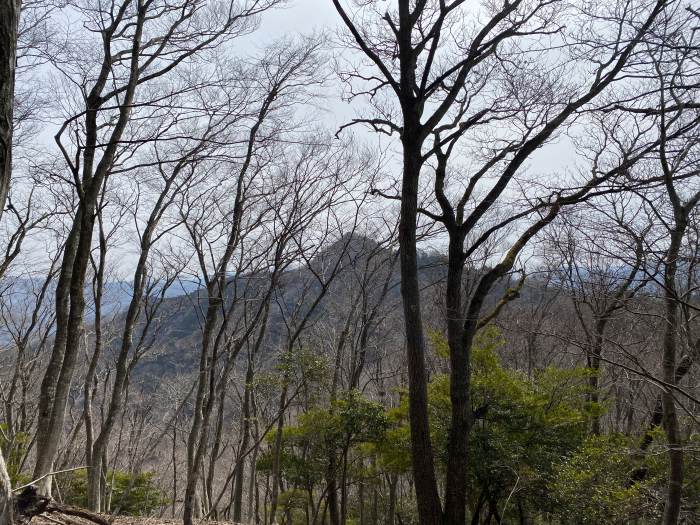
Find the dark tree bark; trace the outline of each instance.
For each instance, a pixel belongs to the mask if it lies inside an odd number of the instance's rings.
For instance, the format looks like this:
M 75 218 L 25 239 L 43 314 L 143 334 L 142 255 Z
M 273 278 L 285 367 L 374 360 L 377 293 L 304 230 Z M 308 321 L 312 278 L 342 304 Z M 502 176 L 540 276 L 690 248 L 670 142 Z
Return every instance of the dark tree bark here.
M 235 468 L 237 473 L 234 482 L 232 508 L 233 506 L 232 518 L 233 522 L 238 523 L 242 521 L 243 511 L 243 491 L 245 476 L 245 468 L 246 458 L 243 454 L 248 450 L 251 436 L 252 398 L 253 394 L 252 390 L 254 377 L 253 362 L 253 355 L 249 356 L 246 372 L 244 392 L 243 408 L 241 416 L 242 421 L 241 440 L 239 450 L 239 456 L 236 460 Z M 258 340 L 262 340 L 261 336 Z
M 671 233 L 671 244 L 667 252 L 664 280 L 665 295 L 664 299 L 665 317 L 665 327 L 663 341 L 662 376 L 665 383 L 672 385 L 676 385 L 676 361 L 679 320 L 676 279 L 681 242 L 687 225 L 687 218 L 683 216 L 681 209 L 675 209 L 676 226 Z M 683 483 L 683 452 L 675 399 L 673 389 L 666 387 L 661 395 L 663 414 L 662 420 L 667 439 L 669 462 L 667 489 L 662 522 L 665 525 L 674 525 L 678 523 L 681 506 Z
M 677 525 L 680 516 L 683 488 L 683 447 L 673 387 L 677 385 L 679 373 L 684 367 L 677 367 L 678 339 L 681 329 L 679 306 L 682 300 L 677 279 L 682 242 L 687 230 L 690 214 L 700 202 L 700 191 L 693 194 L 684 202 L 681 194 L 675 186 L 674 179 L 677 174 L 674 170 L 679 165 L 677 161 L 669 158 L 668 150 L 672 146 L 667 141 L 667 119 L 663 114 L 661 128 L 662 145 L 661 152 L 661 162 L 666 190 L 671 204 L 673 223 L 670 229 L 670 244 L 664 256 L 664 277 L 663 281 L 665 321 L 662 361 L 662 376 L 665 386 L 661 395 L 661 404 L 663 412 L 662 421 L 666 436 L 668 448 L 669 465 L 666 495 L 662 521 L 663 525 Z
M 422 524 L 438 524 L 443 516 L 438 490 L 430 432 L 428 412 L 428 377 L 425 361 L 425 341 L 420 302 L 420 288 L 418 278 L 416 235 L 418 196 L 418 184 L 422 164 L 421 159 L 422 139 L 416 129 L 420 130 L 420 114 L 418 108 L 406 104 L 403 109 L 404 115 L 404 129 L 402 144 L 404 158 L 402 184 L 401 216 L 399 225 L 401 290 L 406 338 L 409 396 L 409 416 L 411 432 L 411 452 L 419 518 Z M 405 49 L 406 76 L 413 72 L 408 65 L 413 59 L 409 51 Z M 407 35 L 410 44 L 411 30 Z
M 21 6 L 20 0 L 0 0 L 0 7 L 0 218 L 4 210 L 10 183 L 12 167 L 12 149 L 13 119 L 18 29 Z
M 141 36 L 147 10 L 142 6 L 138 11 L 132 41 L 129 75 L 116 123 L 100 160 L 94 165 L 99 148 L 98 129 L 98 114 L 105 101 L 102 93 L 108 82 L 112 57 L 111 38 L 121 22 L 127 6 L 123 6 L 110 26 L 103 31 L 104 53 L 101 71 L 86 99 L 85 124 L 86 146 L 84 151 L 79 205 L 64 250 L 64 255 L 56 291 L 56 331 L 51 358 L 42 382 L 37 427 L 36 458 L 34 478 L 38 479 L 51 471 L 59 445 L 69 390 L 76 362 L 85 306 L 84 287 L 87 267 L 91 249 L 97 200 L 104 181 L 112 166 L 121 137 L 127 125 L 140 73 L 138 60 L 141 46 Z M 43 495 L 50 495 L 52 476 L 45 476 L 40 488 Z
M 158 228 L 161 220 L 182 187 L 186 185 L 194 172 L 196 163 L 207 149 L 208 141 L 212 140 L 217 130 L 209 125 L 193 147 L 181 155 L 171 170 L 167 172 L 167 167 L 159 166 L 159 170 L 163 179 L 163 185 L 153 206 L 150 211 L 140 239 L 139 254 L 132 280 L 132 293 L 122 326 L 119 350 L 116 363 L 114 380 L 100 431 L 93 441 L 91 429 L 86 437 L 88 450 L 88 508 L 97 512 L 106 510 L 101 499 L 101 484 L 102 471 L 106 469 L 102 461 L 111 437 L 115 425 L 123 410 L 131 371 L 137 363 L 144 352 L 143 343 L 151 326 L 150 318 L 146 320 L 140 334 L 135 334 L 137 322 L 142 313 L 144 301 L 148 292 L 148 266 L 153 245 L 159 239 Z M 104 261 L 106 249 L 106 242 L 100 225 L 100 264 L 96 273 L 100 281 L 104 272 Z M 99 359 L 101 338 L 96 332 L 96 346 L 93 358 L 94 364 Z M 100 327 L 99 320 L 100 300 L 96 297 L 96 310 L 95 323 L 96 331 Z M 85 381 L 90 381 L 94 370 L 92 362 Z M 165 283 L 160 293 L 161 299 L 169 283 Z M 89 412 L 89 401 L 86 395 L 86 416 Z M 154 310 L 161 304 L 162 300 L 155 305 Z M 86 432 L 89 425 L 86 417 Z M 151 319 L 155 311 L 150 314 Z

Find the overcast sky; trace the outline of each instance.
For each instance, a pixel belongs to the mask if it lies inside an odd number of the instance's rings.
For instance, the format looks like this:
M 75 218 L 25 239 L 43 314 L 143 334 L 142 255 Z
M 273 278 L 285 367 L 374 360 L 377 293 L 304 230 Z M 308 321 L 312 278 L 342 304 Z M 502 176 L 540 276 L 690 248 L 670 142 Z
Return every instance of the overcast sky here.
M 253 43 L 263 47 L 273 39 L 288 35 L 313 33 L 315 31 L 334 31 L 340 28 L 340 19 L 331 0 L 289 0 L 287 7 L 268 12 L 263 17 L 260 29 L 251 35 Z M 532 156 L 528 165 L 539 171 L 552 175 L 572 167 L 570 162 L 573 154 L 572 146 L 566 138 L 557 140 L 541 149 Z M 327 106 L 328 111 L 324 118 L 324 124 L 336 128 L 356 115 L 361 103 L 357 101 L 352 106 L 340 100 L 337 93 L 328 93 L 329 98 Z M 369 139 L 369 130 L 362 131 L 356 127 L 355 134 Z
M 282 34 L 289 31 L 298 32 L 310 32 L 317 29 L 323 29 L 335 27 L 339 18 L 330 0 L 292 0 L 285 9 L 278 9 L 265 16 L 262 29 L 269 32 L 278 32 Z
M 342 23 L 330 0 L 290 0 L 286 7 L 272 10 L 262 15 L 261 26 L 256 31 L 236 44 L 233 49 L 242 56 L 257 53 L 276 39 L 288 36 L 310 34 L 323 31 L 332 32 L 337 31 Z M 325 97 L 317 104 L 324 110 L 316 115 L 320 124 L 333 133 L 339 126 L 348 122 L 359 113 L 363 113 L 364 100 L 356 100 L 351 104 L 340 99 L 340 86 L 329 86 L 324 92 Z M 539 175 L 550 176 L 559 176 L 572 168 L 573 150 L 570 143 L 564 138 L 544 147 L 533 155 L 527 165 Z M 356 127 L 352 130 L 356 138 L 372 147 L 378 146 L 377 140 L 381 139 L 382 146 L 386 146 L 387 137 L 379 136 L 368 129 Z M 55 129 L 48 123 L 42 135 L 48 145 L 53 146 L 53 136 Z M 401 162 L 396 162 L 384 169 L 396 174 Z M 133 257 L 125 254 L 124 261 L 131 261 Z M 350 0 L 345 0 L 345 4 L 351 4 Z

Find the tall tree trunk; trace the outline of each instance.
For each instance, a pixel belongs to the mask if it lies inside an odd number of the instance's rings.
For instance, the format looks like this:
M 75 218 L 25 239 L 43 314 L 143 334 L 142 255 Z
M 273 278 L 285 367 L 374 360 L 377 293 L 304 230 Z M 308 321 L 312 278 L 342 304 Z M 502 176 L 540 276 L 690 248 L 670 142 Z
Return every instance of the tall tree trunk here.
M 379 495 L 378 482 L 375 481 L 372 485 L 372 504 L 371 525 L 377 525 L 379 521 L 378 522 L 379 512 Z
M 418 129 L 420 116 L 407 109 L 404 113 L 403 160 L 403 172 L 401 210 L 399 229 L 401 281 L 401 293 L 403 306 L 407 357 L 409 400 L 409 419 L 411 434 L 411 453 L 419 520 L 422 525 L 437 525 L 441 520 L 442 509 L 437 486 L 429 424 L 427 387 L 428 381 L 425 360 L 425 344 L 420 303 L 420 292 L 418 274 L 416 228 L 417 224 L 418 186 L 421 167 L 421 140 L 413 130 Z
M 365 486 L 364 482 L 361 478 L 358 482 L 358 495 L 359 517 L 359 525 L 365 525 Z
M 252 394 L 251 389 L 254 377 L 253 362 L 251 358 L 249 358 L 246 372 L 243 409 L 241 417 L 242 419 L 242 433 L 241 444 L 239 450 L 239 456 L 236 461 L 236 476 L 234 481 L 233 496 L 233 514 L 232 518 L 233 522 L 237 523 L 241 522 L 243 502 L 243 491 L 246 456 L 247 450 L 249 446 L 251 430 L 251 398 Z
M 325 475 L 326 479 L 326 502 L 329 513 L 330 525 L 340 525 L 342 521 L 338 495 L 337 471 L 338 465 L 337 450 L 329 443 L 329 449 L 330 451 Z M 348 315 L 346 319 L 337 344 L 330 399 L 330 410 L 332 415 L 334 411 L 334 403 L 337 398 L 337 392 L 339 387 L 341 367 L 344 347 L 348 337 L 358 301 L 354 296 L 353 301 Z M 353 380 L 351 380 L 350 389 L 354 388 Z
M 385 521 L 386 525 L 394 525 L 395 521 L 396 512 L 397 504 L 397 488 L 398 476 L 392 473 L 388 475 L 387 480 L 389 488 L 389 496 L 387 513 Z
M 85 202 L 81 202 L 71 236 L 76 232 L 75 247 L 67 243 L 57 291 L 56 323 L 57 327 L 51 359 L 41 385 L 36 447 L 37 455 L 33 478 L 38 478 L 50 472 L 60 443 L 70 387 L 75 369 L 82 330 L 85 305 L 84 290 L 86 272 L 91 246 L 94 223 L 95 199 L 90 195 Z M 47 496 L 51 494 L 52 476 L 48 476 L 39 484 L 40 492 Z
M 589 401 L 594 404 L 598 404 L 600 399 L 599 382 L 601 363 L 601 355 L 603 347 L 603 341 L 605 326 L 608 323 L 604 320 L 597 320 L 595 326 L 595 332 L 593 345 L 590 353 L 588 366 L 591 370 L 591 374 L 589 378 Z M 601 435 L 601 417 L 597 410 L 595 414 L 592 418 L 591 425 L 591 431 L 593 435 Z
M 656 399 L 648 427 L 643 436 L 640 446 L 640 455 L 644 455 L 652 443 L 654 438 L 654 431 L 662 425 L 663 421 L 663 401 L 662 394 L 659 394 Z M 675 381 L 677 385 L 683 379 L 690 369 L 694 361 L 693 356 L 685 354 L 682 358 L 675 371 Z M 635 471 L 634 480 L 642 480 L 646 474 L 646 469 Z
M 56 332 L 49 365 L 42 381 L 37 423 L 36 448 L 37 454 L 33 477 L 38 478 L 51 472 L 61 438 L 69 390 L 75 366 L 82 329 L 85 305 L 84 288 L 87 267 L 91 251 L 97 201 L 105 179 L 111 170 L 120 142 L 129 120 L 135 93 L 141 71 L 138 61 L 144 22 L 146 18 L 146 8 L 140 4 L 131 41 L 131 56 L 130 71 L 119 110 L 119 115 L 100 158 L 95 167 L 96 158 L 100 145 L 98 117 L 104 103 L 102 93 L 108 81 L 112 66 L 111 39 L 118 20 L 103 32 L 103 48 L 102 68 L 85 101 L 85 145 L 82 152 L 82 176 L 79 205 L 65 247 L 56 293 Z M 51 495 L 52 476 L 46 476 L 38 488 L 43 495 Z
M 150 214 L 141 238 L 139 258 L 133 275 L 132 294 L 127 310 L 121 335 L 120 349 L 117 359 L 114 383 L 110 395 L 108 409 L 98 436 L 94 442 L 90 441 L 87 446 L 91 448 L 91 454 L 88 459 L 88 508 L 98 513 L 101 509 L 100 495 L 101 459 L 109 443 L 114 426 L 122 411 L 129 379 L 130 364 L 129 359 L 132 352 L 134 332 L 143 302 L 148 272 L 148 263 L 154 235 L 163 211 L 169 204 L 166 199 L 182 164 L 180 164 L 166 182 Z M 100 223 L 100 245 L 101 259 L 98 272 L 100 275 L 98 284 L 101 288 L 102 276 L 104 272 L 104 260 L 107 247 L 101 222 Z M 96 332 L 96 343 L 94 360 L 99 359 L 101 339 Z M 98 318 L 96 314 L 96 331 L 99 326 Z M 90 372 L 95 373 L 91 363 Z M 95 303 L 99 308 L 99 298 Z M 89 372 L 86 381 L 91 377 Z
M 18 0 L 0 0 L 0 217 L 2 216 L 10 184 L 12 165 L 12 143 L 14 98 L 16 66 L 17 36 L 21 5 Z
M 178 461 L 176 453 L 177 449 L 177 425 L 175 420 L 173 423 L 173 429 L 172 446 L 171 457 L 173 472 L 173 481 L 172 488 L 173 490 L 171 506 L 171 516 L 174 520 L 175 516 L 177 497 L 178 492 L 177 489 L 177 481 L 178 477 L 177 470 L 177 463 Z
M 467 442 L 471 424 L 470 375 L 471 338 L 464 340 L 464 315 L 461 302 L 464 259 L 463 252 L 464 234 L 457 230 L 451 230 L 450 235 L 446 292 L 446 303 L 448 342 L 450 350 L 450 378 L 451 424 L 449 432 L 449 438 L 445 493 L 445 513 L 444 520 L 446 524 L 463 525 L 466 521 L 467 466 L 468 460 Z
M 336 474 L 337 465 L 335 455 L 329 459 L 326 474 L 327 494 L 326 499 L 329 512 L 330 525 L 340 525 L 341 521 L 340 516 L 338 496 L 338 492 Z
M 675 227 L 671 233 L 671 240 L 666 259 L 666 268 L 664 273 L 665 305 L 666 325 L 664 333 L 662 370 L 664 382 L 668 385 L 662 394 L 663 424 L 667 440 L 669 463 L 667 490 L 662 521 L 663 525 L 677 525 L 681 507 L 683 475 L 683 453 L 673 390 L 670 386 L 676 386 L 676 359 L 677 337 L 679 329 L 677 288 L 676 287 L 676 275 L 682 238 L 686 228 L 686 215 L 679 214 L 676 209 L 676 222 Z
M 195 514 L 197 484 L 201 474 L 201 466 L 209 438 L 209 421 L 213 402 L 216 362 L 216 357 L 210 350 L 215 344 L 213 340 L 215 327 L 219 319 L 219 309 L 222 302 L 221 295 L 224 291 L 218 285 L 208 286 L 208 304 L 205 323 L 202 336 L 202 345 L 197 383 L 198 385 L 194 409 L 194 417 L 187 443 L 187 478 L 183 506 L 183 521 L 185 525 L 192 525 Z
M 255 443 L 250 463 L 250 469 L 251 473 L 249 481 L 248 507 L 247 511 L 248 521 L 252 521 L 257 524 L 261 522 L 260 515 L 260 494 L 259 485 L 257 481 L 257 469 L 256 469 L 258 453 L 260 448 L 259 443 L 259 435 L 257 417 L 257 407 L 254 396 L 251 401 L 253 421 L 253 438 Z
M 101 461 L 95 461 L 97 455 L 102 458 L 102 450 L 95 450 L 93 447 L 95 443 L 92 416 L 92 386 L 102 351 L 102 302 L 107 249 L 107 240 L 104 232 L 101 213 L 98 218 L 99 222 L 99 259 L 93 282 L 95 306 L 95 316 L 94 320 L 95 334 L 94 350 L 84 382 L 84 413 L 86 441 L 86 459 L 88 467 L 88 508 L 98 513 L 102 510 L 100 497 Z
M 348 461 L 349 439 L 348 439 L 342 450 L 341 456 L 342 460 L 341 464 L 340 481 L 341 494 L 340 509 L 341 525 L 345 525 L 347 521 L 348 503 L 348 488 L 347 479 Z
M 278 420 L 277 422 L 275 438 L 273 445 L 273 454 L 271 478 L 272 483 L 270 499 L 270 508 L 269 523 L 275 523 L 278 502 L 278 498 L 280 487 L 281 465 L 282 437 L 282 433 L 284 422 L 284 413 L 287 402 L 288 389 L 286 383 L 283 388 L 280 396 Z

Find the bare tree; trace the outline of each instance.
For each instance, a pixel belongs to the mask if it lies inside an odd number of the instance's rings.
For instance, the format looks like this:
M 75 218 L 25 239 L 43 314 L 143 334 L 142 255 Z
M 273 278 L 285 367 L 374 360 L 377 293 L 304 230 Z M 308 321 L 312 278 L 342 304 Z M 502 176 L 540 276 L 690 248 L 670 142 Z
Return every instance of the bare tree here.
M 490 227 L 484 225 L 497 202 L 502 202 L 525 162 L 580 111 L 613 85 L 669 2 L 658 0 L 615 20 L 613 31 L 594 43 L 582 32 L 573 37 L 572 60 L 589 65 L 593 73 L 576 80 L 577 87 L 529 68 L 539 59 L 522 60 L 520 40 L 563 34 L 562 2 L 507 2 L 468 11 L 463 0 L 448 2 L 398 0 L 396 8 L 385 10 L 383 2 L 360 2 L 356 19 L 338 0 L 332 0 L 350 35 L 349 47 L 359 50 L 366 60 L 344 75 L 351 84 L 351 95 L 365 95 L 373 105 L 374 115 L 352 121 L 389 135 L 398 134 L 401 142 L 402 170 L 399 194 L 387 196 L 401 200 L 400 244 L 401 281 L 406 337 L 412 455 L 419 520 L 424 524 L 462 524 L 466 521 L 467 472 L 467 441 L 472 419 L 469 395 L 471 345 L 479 325 L 486 298 L 496 282 L 511 270 L 519 254 L 528 242 L 553 220 L 562 206 L 580 201 L 598 186 L 620 175 L 631 159 L 623 159 L 624 165 L 594 176 L 567 195 L 563 187 L 538 197 L 541 204 L 517 213 Z M 448 274 L 445 299 L 447 332 L 450 351 L 450 392 L 452 411 L 443 507 L 440 497 L 428 419 L 426 355 L 416 252 L 416 227 L 419 212 L 442 224 L 449 238 Z M 473 251 L 501 227 L 534 214 L 539 216 L 515 238 L 499 263 L 483 275 L 470 298 L 465 299 L 461 292 L 464 264 Z M 446 184 L 450 177 L 449 159 L 470 134 L 478 139 L 478 132 L 497 121 L 523 131 L 499 141 L 496 134 L 483 162 L 464 182 L 453 202 Z M 432 194 L 436 205 L 432 210 L 421 209 L 418 201 L 421 177 L 431 161 L 434 174 Z M 479 225 L 486 232 L 465 248 L 465 240 Z M 591 56 L 586 49 L 604 50 L 605 58 Z M 606 15 L 581 11 L 577 12 L 583 19 Z M 494 93 L 507 93 L 504 97 L 486 95 L 489 85 Z M 445 36 L 464 35 L 446 44 Z M 563 64 L 555 75 L 562 76 L 567 68 Z M 508 64 L 516 64 L 520 71 L 514 72 Z M 496 78 L 507 79 L 498 88 Z
M 282 284 L 276 291 L 275 298 L 284 328 L 284 337 L 280 343 L 282 350 L 280 359 L 283 363 L 304 346 L 304 335 L 314 323 L 318 311 L 341 273 L 346 269 L 348 251 L 354 242 L 361 218 L 360 210 L 367 197 L 367 192 L 361 193 L 365 180 L 373 181 L 377 170 L 367 157 L 354 158 L 352 147 L 345 148 L 303 148 L 297 160 L 298 166 L 289 170 L 290 183 L 286 192 L 278 197 L 298 251 L 297 262 L 303 263 L 304 273 L 300 283 L 286 283 L 296 296 L 293 302 L 287 298 L 288 292 Z M 269 524 L 276 522 L 282 483 L 281 465 L 282 453 L 282 431 L 288 406 L 295 396 L 288 371 L 283 367 L 282 382 L 271 453 L 272 453 Z M 301 378 L 300 383 L 304 384 L 306 378 Z M 318 158 L 325 151 L 326 157 Z
M 188 439 L 188 463 L 184 507 L 184 523 L 190 525 L 193 519 L 196 487 L 201 475 L 201 466 L 209 443 L 211 418 L 216 402 L 217 382 L 228 383 L 228 373 L 217 377 L 217 366 L 221 361 L 230 316 L 221 314 L 237 303 L 228 296 L 231 260 L 240 248 L 242 239 L 257 227 L 262 217 L 270 211 L 265 209 L 259 217 L 254 204 L 260 199 L 257 181 L 267 162 L 261 155 L 263 148 L 273 145 L 281 131 L 274 122 L 288 112 L 289 105 L 306 96 L 305 89 L 316 86 L 318 67 L 318 42 L 307 41 L 298 46 L 274 47 L 261 62 L 259 98 L 254 103 L 257 111 L 249 117 L 250 126 L 244 139 L 240 164 L 234 165 L 233 190 L 230 212 L 223 220 L 225 229 L 223 250 L 220 254 L 211 248 L 217 244 L 208 240 L 208 235 L 219 231 L 220 224 L 207 224 L 195 216 L 184 222 L 196 251 L 201 273 L 205 282 L 207 304 L 202 331 L 200 359 L 192 427 Z M 258 323 L 264 318 L 265 307 L 260 305 L 255 323 L 249 324 L 244 335 L 231 349 L 229 370 L 247 338 L 254 333 Z M 209 211 L 202 209 L 206 217 Z M 220 202 L 215 206 L 226 206 Z
M 638 200 L 627 203 L 616 195 L 609 199 L 602 198 L 593 206 L 585 206 L 577 213 L 562 214 L 551 234 L 551 244 L 555 253 L 555 259 L 550 263 L 558 281 L 572 302 L 575 314 L 582 331 L 586 365 L 591 370 L 589 400 L 597 405 L 601 398 L 600 385 L 604 350 L 606 346 L 607 330 L 635 295 L 646 286 L 653 277 L 653 273 L 647 264 L 644 238 L 651 227 L 650 223 L 635 224 Z M 591 423 L 593 434 L 599 435 L 601 431 L 600 415 L 595 414 Z
M 139 254 L 133 274 L 131 296 L 123 321 L 111 395 L 100 431 L 93 441 L 90 435 L 87 439 L 90 452 L 87 457 L 90 468 L 88 479 L 88 504 L 91 509 L 97 511 L 101 510 L 100 495 L 102 491 L 100 480 L 105 466 L 101 464 L 113 429 L 123 409 L 130 373 L 152 346 L 148 332 L 153 329 L 152 321 L 162 300 L 152 302 L 150 311 L 144 311 L 144 304 L 157 288 L 156 295 L 162 297 L 172 283 L 173 276 L 165 281 L 148 279 L 152 258 L 151 253 L 156 243 L 178 226 L 178 222 L 161 224 L 169 209 L 175 201 L 178 195 L 193 184 L 198 166 L 211 150 L 211 145 L 219 140 L 219 136 L 226 131 L 231 124 L 227 115 L 219 115 L 216 110 L 204 107 L 202 129 L 197 135 L 190 130 L 182 130 L 179 135 L 193 134 L 188 140 L 179 140 L 172 144 L 165 140 L 168 151 L 162 152 L 157 142 L 154 146 L 153 161 L 144 160 L 140 169 L 144 171 L 153 171 L 162 179 L 159 190 L 142 226 L 138 224 L 144 211 L 142 206 L 137 206 L 134 212 L 134 220 L 139 230 Z M 143 316 L 147 317 L 141 327 L 140 333 L 136 333 L 137 323 Z M 92 362 L 99 360 L 97 347 Z M 86 383 L 93 381 L 89 372 L 86 377 Z M 170 123 L 164 128 L 171 128 L 174 123 Z M 94 323 L 98 326 L 97 315 Z M 100 302 L 96 299 L 96 308 Z
M 65 120 L 56 136 L 56 141 L 71 175 L 79 200 L 73 223 L 67 240 L 56 290 L 56 330 L 51 358 L 42 382 L 42 392 L 38 416 L 37 452 L 34 476 L 38 478 L 50 472 L 60 440 L 69 388 L 75 367 L 85 307 L 84 284 L 92 242 L 97 200 L 106 177 L 121 163 L 121 171 L 125 170 L 122 160 L 129 159 L 134 148 L 151 141 L 146 137 L 131 136 L 124 140 L 130 123 L 137 115 L 135 108 L 160 108 L 164 95 L 139 88 L 146 84 L 167 75 L 194 55 L 219 45 L 224 38 L 247 33 L 254 25 L 255 17 L 276 4 L 276 0 L 254 0 L 213 5 L 205 10 L 202 1 L 184 0 L 176 5 L 153 0 L 135 3 L 125 0 L 117 5 L 78 8 L 75 15 L 84 17 L 87 27 L 100 44 L 96 58 L 97 70 L 86 72 L 85 78 L 76 80 L 76 84 L 88 86 L 78 90 L 78 100 L 84 109 Z M 51 479 L 50 475 L 42 481 L 42 491 L 50 495 Z M 84 61 L 82 50 L 66 61 Z M 72 82 L 70 68 L 64 67 L 65 76 Z M 76 135 L 77 144 L 67 144 Z
M 664 525 L 675 525 L 679 519 L 683 486 L 683 457 L 682 440 L 677 413 L 675 395 L 671 387 L 677 384 L 678 335 L 681 331 L 680 307 L 683 295 L 678 281 L 681 268 L 681 251 L 683 240 L 689 225 L 689 218 L 700 202 L 700 191 L 695 184 L 685 188 L 675 180 L 681 176 L 698 177 L 697 166 L 697 136 L 691 136 L 686 140 L 675 142 L 668 140 L 670 128 L 679 115 L 669 116 L 667 112 L 666 89 L 664 77 L 660 77 L 661 87 L 661 110 L 660 133 L 663 139 L 660 158 L 660 164 L 668 200 L 671 206 L 671 216 L 668 222 L 664 221 L 669 230 L 669 244 L 664 255 L 663 294 L 665 313 L 665 326 L 663 342 L 662 377 L 667 386 L 662 393 L 663 424 L 669 448 L 669 472 L 667 494 L 664 507 L 663 520 Z M 674 93 L 672 86 L 669 93 L 672 97 Z
M 683 259 L 683 246 L 700 202 L 700 189 L 697 184 L 698 176 L 698 130 L 700 126 L 696 93 L 691 87 L 697 78 L 697 12 L 677 6 L 676 16 L 665 19 L 654 36 L 646 44 L 648 58 L 645 62 L 648 77 L 652 79 L 650 88 L 616 106 L 634 117 L 651 123 L 651 128 L 658 132 L 660 147 L 658 153 L 640 167 L 640 171 L 660 172 L 660 190 L 640 193 L 651 217 L 660 224 L 664 233 L 658 241 L 649 241 L 659 255 L 658 265 L 662 268 L 662 278 L 659 283 L 663 305 L 663 336 L 661 358 L 661 391 L 652 414 L 652 427 L 662 424 L 668 445 L 669 467 L 662 522 L 666 525 L 678 524 L 682 508 L 683 480 L 683 445 L 678 413 L 678 383 L 688 372 L 698 345 L 688 324 L 690 296 L 684 286 L 684 282 L 692 283 L 693 256 Z M 651 439 L 648 432 L 641 443 L 643 451 L 650 445 Z M 688 350 L 680 361 L 678 356 L 681 345 L 686 346 Z M 683 127 L 684 133 L 679 135 L 674 132 Z

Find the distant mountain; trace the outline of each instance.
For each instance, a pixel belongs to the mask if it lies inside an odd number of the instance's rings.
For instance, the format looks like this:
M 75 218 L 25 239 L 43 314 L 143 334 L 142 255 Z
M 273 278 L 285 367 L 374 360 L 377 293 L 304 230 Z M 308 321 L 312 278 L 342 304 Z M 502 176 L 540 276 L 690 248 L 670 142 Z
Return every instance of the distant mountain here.
M 327 317 L 333 322 L 339 321 L 338 304 L 350 300 L 362 272 L 372 272 L 373 280 L 370 293 L 379 294 L 389 272 L 389 284 L 384 306 L 397 316 L 400 311 L 400 282 L 395 250 L 387 249 L 372 239 L 361 236 L 343 237 L 321 251 L 307 264 L 288 269 L 279 280 L 280 291 L 271 304 L 264 351 L 278 350 L 285 337 L 285 315 L 296 309 L 309 308 L 321 286 L 314 276 L 330 270 L 338 261 L 342 270 L 330 287 L 326 296 L 317 306 L 310 321 Z M 144 380 L 191 372 L 197 369 L 201 342 L 201 332 L 208 299 L 205 289 L 196 281 L 175 282 L 167 291 L 164 300 L 151 324 L 152 349 L 145 354 L 134 371 L 134 375 Z M 132 284 L 122 280 L 105 284 L 103 304 L 103 333 L 110 335 L 104 358 L 111 359 L 119 347 L 124 313 L 131 298 Z M 252 307 L 269 284 L 269 274 L 249 274 L 232 277 L 230 285 L 230 297 L 237 290 L 240 302 Z M 419 254 L 420 278 L 423 289 L 445 280 L 445 257 L 437 252 Z M 32 294 L 41 283 L 37 280 L 19 280 L 14 286 L 19 294 Z M 94 319 L 94 308 L 88 308 L 86 315 L 87 331 L 91 331 L 89 325 Z M 140 328 L 144 326 L 145 316 L 141 314 L 133 342 L 138 343 Z M 425 308 L 442 308 L 439 301 L 424 301 Z M 87 305 L 91 304 L 91 291 L 87 288 Z
M 367 259 L 372 256 L 375 264 L 381 265 L 394 257 L 394 252 L 379 245 L 375 240 L 359 236 L 342 238 L 320 251 L 308 264 L 288 269 L 279 279 L 280 293 L 276 294 L 271 305 L 264 351 L 279 349 L 285 338 L 285 315 L 296 309 L 303 311 L 308 308 L 317 296 L 321 286 L 314 276 L 327 272 L 339 262 L 341 270 L 329 289 L 327 295 L 317 306 L 310 321 L 329 315 L 333 304 L 348 298 L 348 290 L 353 286 L 358 272 L 365 271 L 372 262 Z M 195 370 L 199 356 L 203 318 L 207 305 L 206 291 L 201 288 L 180 296 L 166 299 L 160 310 L 158 350 L 140 364 L 136 373 L 151 376 L 159 376 Z M 237 277 L 231 280 L 229 296 L 233 295 L 235 289 L 241 304 L 245 302 L 254 309 L 256 301 L 269 286 L 269 276 L 264 274 L 250 274 Z M 378 268 L 378 272 L 392 271 L 390 291 L 386 300 L 387 305 L 396 305 L 399 299 L 398 265 L 386 264 L 386 269 Z

